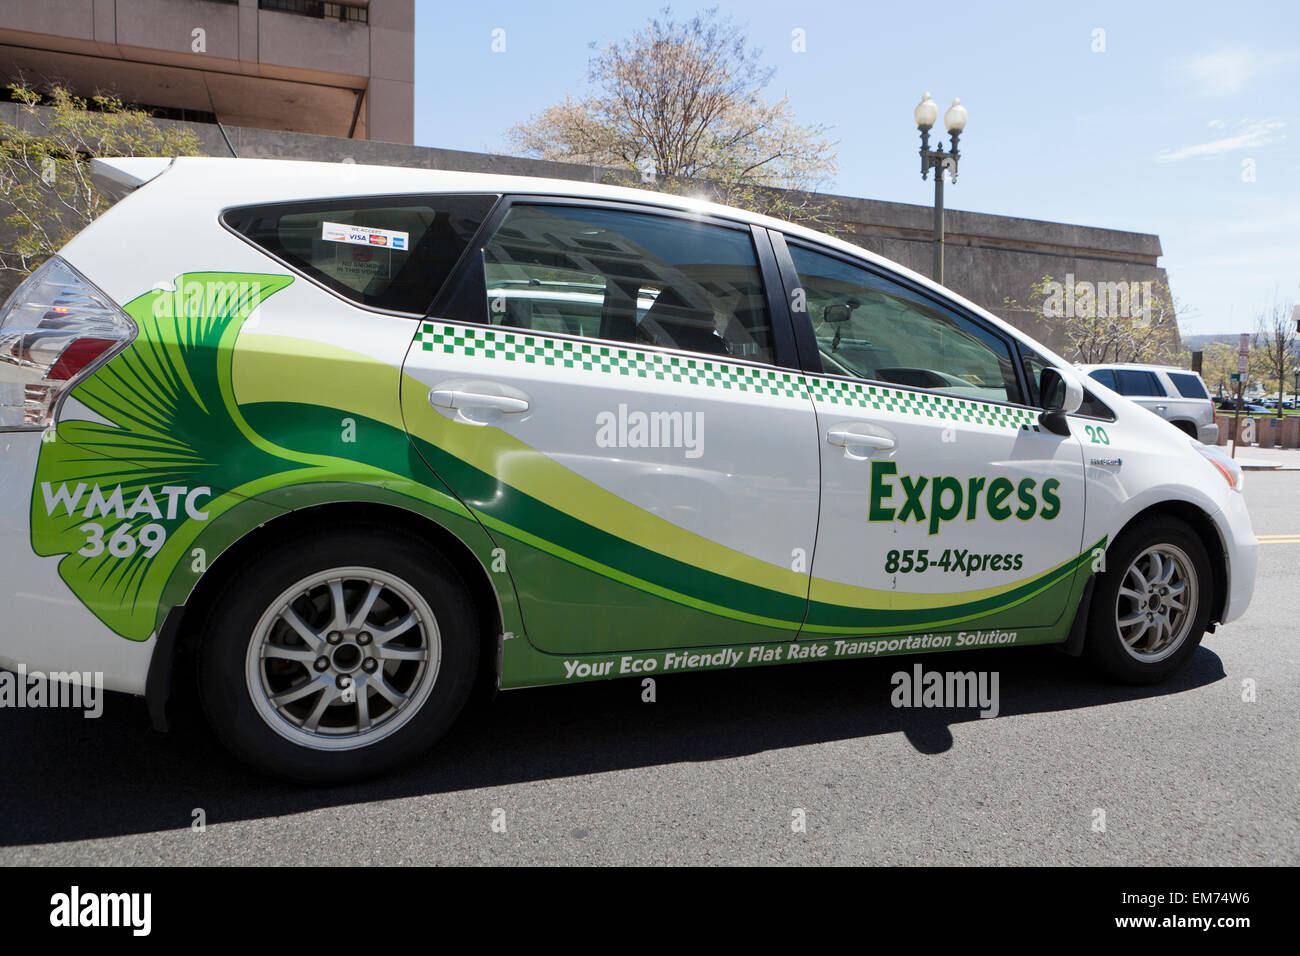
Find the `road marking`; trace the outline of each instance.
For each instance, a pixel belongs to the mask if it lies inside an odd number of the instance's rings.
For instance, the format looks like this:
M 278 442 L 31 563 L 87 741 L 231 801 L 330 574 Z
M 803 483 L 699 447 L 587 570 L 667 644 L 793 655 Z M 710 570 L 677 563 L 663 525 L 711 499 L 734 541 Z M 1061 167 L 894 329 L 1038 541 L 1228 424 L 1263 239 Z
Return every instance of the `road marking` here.
M 1257 535 L 1258 540 L 1263 544 L 1277 544 L 1300 543 L 1300 533 L 1295 533 L 1291 534 L 1263 535 Z

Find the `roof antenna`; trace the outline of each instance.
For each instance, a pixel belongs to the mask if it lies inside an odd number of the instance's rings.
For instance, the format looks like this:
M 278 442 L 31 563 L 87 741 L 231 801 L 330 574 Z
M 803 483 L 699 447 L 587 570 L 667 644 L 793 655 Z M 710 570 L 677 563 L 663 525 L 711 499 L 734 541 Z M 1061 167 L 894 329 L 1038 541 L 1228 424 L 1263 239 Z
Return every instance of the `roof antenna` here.
M 227 146 L 231 153 L 232 157 L 238 158 L 237 154 L 226 133 L 224 127 L 218 119 L 214 120 Z

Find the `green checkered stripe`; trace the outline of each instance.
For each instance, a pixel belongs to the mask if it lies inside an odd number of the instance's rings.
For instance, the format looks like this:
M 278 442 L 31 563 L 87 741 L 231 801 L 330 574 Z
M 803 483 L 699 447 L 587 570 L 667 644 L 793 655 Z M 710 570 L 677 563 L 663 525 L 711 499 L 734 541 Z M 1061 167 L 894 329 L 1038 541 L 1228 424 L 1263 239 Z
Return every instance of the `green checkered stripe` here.
M 736 390 L 742 392 L 798 399 L 807 398 L 804 377 L 799 374 L 599 344 L 549 338 L 531 334 L 480 327 L 466 327 L 423 322 L 414 341 L 423 350 L 555 367 Z
M 862 383 L 818 378 L 810 375 L 806 380 L 808 389 L 816 401 L 833 405 L 859 407 L 944 420 L 1020 430 L 1040 431 L 1036 416 L 1030 411 L 943 395 L 894 389 Z
M 1040 431 L 1037 417 L 1030 411 L 943 395 L 902 390 L 856 382 L 845 381 L 599 344 L 559 339 L 495 328 L 422 323 L 414 338 L 421 350 L 597 372 L 798 399 L 811 395 L 818 402 L 1010 429 Z

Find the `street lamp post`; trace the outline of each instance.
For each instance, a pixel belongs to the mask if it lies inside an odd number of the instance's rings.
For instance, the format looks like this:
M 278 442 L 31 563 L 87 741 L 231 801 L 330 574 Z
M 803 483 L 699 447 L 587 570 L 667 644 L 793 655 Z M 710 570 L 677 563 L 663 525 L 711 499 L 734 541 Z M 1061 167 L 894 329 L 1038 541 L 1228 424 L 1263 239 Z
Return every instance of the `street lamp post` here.
M 944 279 L 944 220 L 943 189 L 945 172 L 950 173 L 954 183 L 957 175 L 959 157 L 958 142 L 967 120 L 967 112 L 958 99 L 954 99 L 953 104 L 944 115 L 945 126 L 951 137 L 951 149 L 945 152 L 941 138 L 934 150 L 930 149 L 929 141 L 930 131 L 938 117 L 938 108 L 927 91 L 914 111 L 914 118 L 921 135 L 920 153 L 922 178 L 927 179 L 931 168 L 935 173 L 934 253 L 933 278 L 942 285 Z

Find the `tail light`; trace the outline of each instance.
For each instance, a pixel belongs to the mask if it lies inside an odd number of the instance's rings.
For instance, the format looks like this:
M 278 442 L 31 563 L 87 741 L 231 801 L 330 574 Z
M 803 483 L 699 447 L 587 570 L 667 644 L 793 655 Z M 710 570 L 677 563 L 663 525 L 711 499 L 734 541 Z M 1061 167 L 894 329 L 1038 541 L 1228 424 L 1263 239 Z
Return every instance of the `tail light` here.
M 60 398 L 130 342 L 137 331 L 134 322 L 103 293 L 58 256 L 51 258 L 18 287 L 0 311 L 0 429 L 43 429 L 53 423 Z

